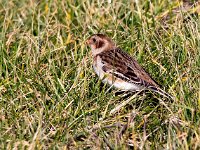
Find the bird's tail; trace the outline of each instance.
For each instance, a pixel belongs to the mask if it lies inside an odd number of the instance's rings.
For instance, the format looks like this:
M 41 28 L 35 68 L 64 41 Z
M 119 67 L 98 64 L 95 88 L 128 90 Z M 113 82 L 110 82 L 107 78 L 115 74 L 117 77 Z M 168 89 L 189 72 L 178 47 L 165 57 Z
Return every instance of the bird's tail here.
M 147 88 L 151 89 L 150 90 L 155 92 L 165 97 L 172 99 L 174 99 L 174 97 L 163 90 L 159 88 L 154 86 L 151 86 Z

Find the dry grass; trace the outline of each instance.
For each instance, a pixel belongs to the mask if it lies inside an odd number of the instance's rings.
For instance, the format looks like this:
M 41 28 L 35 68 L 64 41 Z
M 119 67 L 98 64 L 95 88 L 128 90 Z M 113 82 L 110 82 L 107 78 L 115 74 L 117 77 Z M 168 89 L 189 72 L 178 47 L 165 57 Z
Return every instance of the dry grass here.
M 0 149 L 127 149 L 131 148 L 140 149 L 199 149 L 200 140 L 200 75 L 200 24 L 198 12 L 199 6 L 193 6 L 197 9 L 187 8 L 185 12 L 179 7 L 184 5 L 176 1 L 145 1 L 141 2 L 136 0 L 131 2 L 113 0 L 103 1 L 74 1 L 70 0 L 64 1 L 35 1 L 31 0 L 13 1 L 1 0 L 0 5 L 0 120 Z M 148 92 L 144 94 L 130 93 L 123 93 L 119 94 L 117 90 L 101 83 L 93 72 L 89 50 L 85 46 L 84 42 L 91 34 L 99 32 L 107 34 L 122 48 L 137 59 L 141 64 L 165 90 L 174 96 L 175 100 L 171 101 L 156 94 Z M 121 103 L 125 104 L 114 112 Z

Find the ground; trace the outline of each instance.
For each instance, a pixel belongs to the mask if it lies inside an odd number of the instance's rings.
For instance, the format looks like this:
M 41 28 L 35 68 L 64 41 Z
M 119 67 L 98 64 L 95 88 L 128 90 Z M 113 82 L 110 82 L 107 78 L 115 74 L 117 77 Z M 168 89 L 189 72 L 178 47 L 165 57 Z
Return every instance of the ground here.
M 167 1 L 147 0 L 141 1 L 135 0 L 131 1 L 101 0 L 103 1 L 85 0 L 48 1 L 30 0 L 12 1 L 0 0 L 0 7 L 0 126 L 0 149 L 128 149 L 200 149 L 200 139 L 200 49 L 200 36 L 199 5 L 193 3 L 196 1 Z M 132 93 L 122 92 L 102 83 L 95 74 L 92 67 L 92 60 L 90 56 L 90 50 L 85 44 L 85 40 L 94 33 L 103 33 L 110 37 L 125 51 L 138 60 L 145 69 L 161 86 L 164 90 L 173 95 L 175 99 L 169 99 L 149 91 L 142 93 Z

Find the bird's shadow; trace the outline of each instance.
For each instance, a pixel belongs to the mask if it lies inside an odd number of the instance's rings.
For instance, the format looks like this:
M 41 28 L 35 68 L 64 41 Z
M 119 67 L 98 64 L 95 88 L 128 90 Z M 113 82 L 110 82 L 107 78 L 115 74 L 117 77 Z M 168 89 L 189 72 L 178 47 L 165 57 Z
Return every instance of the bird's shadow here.
M 152 105 L 150 106 L 155 107 L 160 104 L 160 100 L 161 98 L 163 102 L 171 103 L 174 101 L 170 99 L 169 99 L 149 90 L 143 90 L 138 93 L 138 91 L 129 91 L 117 90 L 119 91 L 114 91 L 114 96 L 119 97 L 118 101 L 122 101 L 121 102 L 127 99 L 136 94 L 137 94 L 137 95 L 134 102 L 129 105 L 130 109 L 134 105 L 134 108 L 137 108 L 141 106 L 141 103 L 144 103 L 144 105 Z M 100 85 L 100 91 L 102 91 L 106 89 L 104 88 L 108 88 L 107 92 L 110 93 L 112 93 L 115 88 L 109 88 L 109 86 L 104 84 L 104 83 L 101 82 Z M 142 99 L 144 99 L 144 102 L 141 101 L 141 96 L 142 97 L 143 97 Z

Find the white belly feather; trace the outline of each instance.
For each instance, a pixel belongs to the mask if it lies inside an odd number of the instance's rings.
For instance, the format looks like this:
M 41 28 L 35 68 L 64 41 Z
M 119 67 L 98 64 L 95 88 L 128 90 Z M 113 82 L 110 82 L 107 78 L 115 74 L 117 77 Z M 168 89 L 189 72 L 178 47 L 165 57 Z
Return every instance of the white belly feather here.
M 122 90 L 131 91 L 137 91 L 142 89 L 143 87 L 140 86 L 136 84 L 127 82 L 120 79 L 118 80 L 119 79 L 114 79 L 112 76 L 112 74 L 105 73 L 102 69 L 103 65 L 105 65 L 101 62 L 101 58 L 98 56 L 97 55 L 97 60 L 95 65 L 93 65 L 94 70 L 99 77 L 103 82 L 104 83 L 109 83 L 107 84 L 112 85 L 117 88 Z M 108 77 L 109 76 L 111 77 Z

